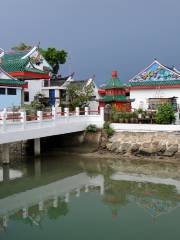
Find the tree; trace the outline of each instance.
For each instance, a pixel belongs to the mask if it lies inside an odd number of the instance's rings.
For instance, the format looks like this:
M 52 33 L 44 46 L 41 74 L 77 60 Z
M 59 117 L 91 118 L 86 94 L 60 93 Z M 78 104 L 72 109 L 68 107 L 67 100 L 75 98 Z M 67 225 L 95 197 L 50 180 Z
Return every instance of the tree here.
M 53 69 L 53 73 L 56 74 L 57 74 L 59 70 L 59 66 L 60 64 L 64 64 L 66 61 L 68 55 L 66 51 L 64 50 L 58 50 L 55 48 L 48 48 L 47 50 L 43 49 L 40 50 L 42 54 L 47 61 L 52 67 Z
M 158 109 L 155 116 L 156 123 L 161 124 L 170 124 L 174 122 L 175 120 L 175 112 L 173 106 L 170 104 L 161 104 L 163 105 L 159 105 Z
M 33 47 L 30 45 L 28 45 L 22 42 L 22 43 L 19 44 L 19 45 L 12 47 L 12 50 L 18 51 L 22 51 L 31 49 Z
M 92 84 L 87 85 L 83 86 L 82 84 L 78 83 L 70 83 L 67 87 L 67 92 L 68 100 L 69 104 L 68 104 L 70 108 L 75 109 L 75 107 L 77 107 L 84 108 L 84 107 L 89 105 L 89 100 L 92 98 L 93 94 L 93 88 Z

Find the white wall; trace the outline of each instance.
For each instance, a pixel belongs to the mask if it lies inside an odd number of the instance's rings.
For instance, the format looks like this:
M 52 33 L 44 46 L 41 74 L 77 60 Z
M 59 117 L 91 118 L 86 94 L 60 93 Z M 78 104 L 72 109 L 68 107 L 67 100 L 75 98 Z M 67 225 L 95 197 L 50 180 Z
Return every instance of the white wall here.
M 180 88 L 170 89 L 171 88 L 167 89 L 138 89 L 130 90 L 130 97 L 131 99 L 135 99 L 135 102 L 132 102 L 132 108 L 138 109 L 136 108 L 142 107 L 145 109 L 149 108 L 148 107 L 148 101 L 146 101 L 150 98 L 165 98 L 178 97 L 177 99 L 177 103 L 180 104 Z
M 1 110 L 5 108 L 16 106 L 21 106 L 21 88 L 15 88 L 16 90 L 16 95 L 7 95 L 7 88 L 12 88 L 14 87 L 4 87 L 5 88 L 6 88 L 6 94 L 4 95 L 0 95 L 0 108 Z M 3 85 L 2 87 L 3 89 Z
M 43 85 L 43 81 L 45 80 L 40 80 L 42 79 L 38 80 L 29 80 L 25 81 L 28 82 L 28 88 L 24 90 L 29 92 L 29 103 L 31 103 L 34 99 L 34 97 L 37 93 L 42 92 L 42 90 L 41 92 Z

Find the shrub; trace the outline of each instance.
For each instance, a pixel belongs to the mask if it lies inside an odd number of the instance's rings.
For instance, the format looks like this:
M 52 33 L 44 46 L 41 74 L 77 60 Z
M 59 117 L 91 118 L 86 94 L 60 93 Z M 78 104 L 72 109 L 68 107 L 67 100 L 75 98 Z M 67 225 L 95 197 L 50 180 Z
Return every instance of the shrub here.
M 110 127 L 110 122 L 105 122 L 103 128 L 108 136 L 109 137 L 113 135 L 114 133 L 114 129 Z
M 93 124 L 90 124 L 86 129 L 87 132 L 97 132 L 97 126 Z
M 156 123 L 161 124 L 170 124 L 174 122 L 175 120 L 175 113 L 172 105 L 170 104 L 163 104 L 159 106 L 155 116 Z

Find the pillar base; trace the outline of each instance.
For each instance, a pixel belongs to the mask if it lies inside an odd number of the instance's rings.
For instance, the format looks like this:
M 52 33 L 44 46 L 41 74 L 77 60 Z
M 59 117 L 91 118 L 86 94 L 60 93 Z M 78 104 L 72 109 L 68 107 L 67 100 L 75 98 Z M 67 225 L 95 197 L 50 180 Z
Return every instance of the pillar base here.
M 10 144 L 2 144 L 2 160 L 3 164 L 9 164 L 10 162 L 9 146 L 9 145 Z
M 34 139 L 34 154 L 36 157 L 40 156 L 41 152 L 40 142 L 40 138 L 36 138 L 38 139 Z

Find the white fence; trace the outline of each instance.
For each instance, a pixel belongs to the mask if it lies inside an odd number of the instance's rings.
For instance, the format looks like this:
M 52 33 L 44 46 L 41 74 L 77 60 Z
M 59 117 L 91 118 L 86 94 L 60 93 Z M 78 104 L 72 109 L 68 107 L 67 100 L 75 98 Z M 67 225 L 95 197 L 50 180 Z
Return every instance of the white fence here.
M 155 132 L 159 131 L 174 132 L 179 132 L 180 130 L 180 125 L 170 125 L 146 124 L 132 124 L 116 123 L 112 123 L 111 126 L 116 132 L 126 131 L 129 132 Z

